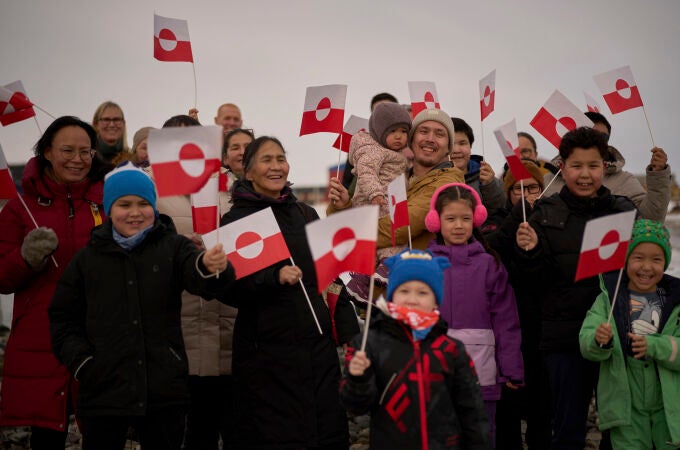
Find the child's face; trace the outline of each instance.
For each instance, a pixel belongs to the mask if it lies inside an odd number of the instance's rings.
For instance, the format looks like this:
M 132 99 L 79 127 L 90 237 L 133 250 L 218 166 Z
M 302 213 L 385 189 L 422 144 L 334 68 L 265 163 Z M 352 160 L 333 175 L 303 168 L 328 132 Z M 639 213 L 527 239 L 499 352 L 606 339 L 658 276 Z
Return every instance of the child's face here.
M 421 281 L 413 280 L 400 284 L 395 290 L 392 295 L 392 301 L 395 305 L 402 306 L 425 312 L 432 312 L 437 307 L 435 296 L 429 285 Z
M 118 233 L 125 237 L 129 237 L 134 235 L 153 224 L 155 217 L 155 213 L 152 205 L 146 200 L 138 196 L 132 195 L 127 195 L 117 199 L 111 206 L 110 218 L 113 226 Z
M 592 198 L 596 196 L 598 190 L 601 186 L 604 172 L 604 162 L 597 148 L 593 147 L 587 149 L 579 148 L 575 148 L 572 153 L 566 160 L 561 163 L 562 175 L 566 185 L 570 192 L 577 197 L 588 198 Z
M 664 273 L 665 257 L 664 251 L 659 245 L 649 242 L 644 242 L 639 244 L 633 249 L 628 258 L 627 263 L 626 272 L 629 278 L 628 288 L 636 292 L 643 293 L 654 292 L 658 283 L 661 279 Z
M 440 214 L 440 219 L 441 227 L 440 231 L 443 239 L 446 245 L 459 245 L 467 243 L 473 232 L 473 221 L 474 211 L 466 200 L 455 200 L 444 205 Z
M 451 160 L 454 166 L 467 174 L 467 171 L 471 153 L 471 145 L 466 133 L 458 131 L 455 134 L 453 149 L 451 155 Z
M 406 127 L 400 126 L 389 132 L 386 138 L 386 143 L 388 148 L 395 151 L 398 151 L 406 147 L 408 138 L 408 131 Z

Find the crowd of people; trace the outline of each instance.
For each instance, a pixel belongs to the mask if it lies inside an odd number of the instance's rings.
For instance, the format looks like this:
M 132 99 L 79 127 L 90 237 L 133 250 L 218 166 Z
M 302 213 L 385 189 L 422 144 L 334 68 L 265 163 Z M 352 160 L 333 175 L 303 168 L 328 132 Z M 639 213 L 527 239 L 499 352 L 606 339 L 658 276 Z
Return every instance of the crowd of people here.
M 30 426 L 32 450 L 64 448 L 70 415 L 77 418 L 84 449 L 122 449 L 131 427 L 143 449 L 349 449 L 347 414 L 371 414 L 370 448 L 529 449 L 584 449 L 589 403 L 596 396 L 604 449 L 672 449 L 680 447 L 680 356 L 680 280 L 664 273 L 672 257 L 669 235 L 663 224 L 670 199 L 671 172 L 664 149 L 653 147 L 644 186 L 624 168 L 623 153 L 608 144 L 612 126 L 601 113 L 587 113 L 595 126 L 574 129 L 563 136 L 558 156 L 549 162 L 539 158 L 535 139 L 525 131 L 518 134 L 522 164 L 532 178 L 520 180 L 506 167 L 498 172 L 473 152 L 474 132 L 467 122 L 439 109 L 427 109 L 415 115 L 385 92 L 373 98 L 368 130 L 353 136 L 344 177 L 329 180 L 327 216 L 365 203 L 380 205 L 375 276 L 384 296 L 368 298 L 368 277 L 353 273 L 347 285 L 339 278 L 320 295 L 304 225 L 320 218 L 314 209 L 296 199 L 288 179 L 290 169 L 282 141 L 244 128 L 240 108 L 228 102 L 219 107 L 213 122 L 224 129 L 221 171 L 227 175 L 229 191 L 219 193 L 222 226 L 271 207 L 292 257 L 237 280 L 220 244 L 208 250 L 193 229 L 189 196 L 157 197 L 147 149 L 151 126 L 136 130 L 129 148 L 123 108 L 110 100 L 99 105 L 90 124 L 72 116 L 59 117 L 45 130 L 23 172 L 21 199 L 12 199 L 0 210 L 0 293 L 14 293 L 14 311 L 2 375 L 0 426 Z M 574 281 L 584 227 L 589 220 L 624 211 L 636 211 L 637 218 L 623 271 Z M 387 185 L 404 174 L 410 227 L 392 231 L 388 207 Z M 168 118 L 163 127 L 201 126 L 196 109 Z M 375 304 L 365 339 L 359 330 L 367 303 Z

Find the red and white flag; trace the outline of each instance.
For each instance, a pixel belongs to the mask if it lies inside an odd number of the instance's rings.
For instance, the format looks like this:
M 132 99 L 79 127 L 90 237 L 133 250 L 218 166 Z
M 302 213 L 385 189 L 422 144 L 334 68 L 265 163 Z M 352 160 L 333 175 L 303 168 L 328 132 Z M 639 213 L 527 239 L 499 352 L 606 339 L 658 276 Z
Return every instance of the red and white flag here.
M 215 172 L 219 170 L 223 132 L 221 127 L 213 126 L 168 128 L 150 131 L 148 141 L 148 150 L 151 166 L 159 197 L 192 194 L 198 192 Z
M 401 174 L 394 180 L 388 184 L 388 202 L 390 217 L 392 244 L 395 245 L 395 235 L 397 229 L 406 226 L 410 224 L 408 212 L 405 174 Z
M 164 17 L 154 14 L 154 56 L 158 61 L 173 62 L 193 62 L 192 52 L 188 29 L 188 22 L 184 20 Z
M 266 208 L 204 235 L 203 240 L 206 248 L 210 248 L 218 243 L 222 243 L 229 262 L 235 268 L 236 280 L 270 266 L 291 256 L 273 212 L 271 208 Z
M 495 69 L 479 81 L 480 101 L 481 121 L 483 121 L 490 113 L 494 111 L 495 101 L 495 78 L 496 73 Z
M 584 94 L 586 102 L 586 107 L 588 112 L 595 112 L 599 113 L 601 112 L 600 107 L 596 100 L 589 94 L 585 91 Z
M 18 195 L 15 184 L 11 175 L 8 164 L 1 146 L 0 147 L 0 199 L 10 199 L 15 197 Z
M 408 82 L 408 85 L 412 108 L 412 117 L 414 117 L 423 110 L 428 109 L 440 109 L 440 105 L 435 84 L 434 82 L 417 81 L 413 82 Z
M 603 273 L 620 269 L 625 266 L 626 254 L 631 237 L 636 214 L 635 210 L 626 212 L 609 215 L 588 221 L 585 226 L 581 250 L 575 277 L 576 281 Z
M 612 114 L 616 114 L 631 109 L 643 106 L 643 102 L 631 70 L 629 65 L 593 76 L 595 82 L 600 90 Z
M 219 221 L 218 202 L 218 198 L 219 176 L 212 176 L 206 183 L 197 193 L 191 194 L 190 198 L 192 211 L 192 220 L 194 233 L 205 234 L 218 228 Z
M 330 132 L 339 134 L 342 132 L 343 126 L 347 87 L 346 85 L 326 85 L 322 86 L 307 87 L 300 132 L 300 136 L 321 132 Z
M 0 87 L 0 123 L 4 126 L 30 118 L 35 116 L 33 105 L 27 97 L 22 83 L 19 80 Z
M 350 142 L 353 135 L 360 131 L 368 131 L 369 125 L 368 119 L 363 118 L 353 115 L 352 114 L 345 124 L 342 133 L 335 141 L 333 147 L 344 152 L 349 152 Z M 342 135 L 342 141 L 340 140 Z
M 373 274 L 375 267 L 378 216 L 379 208 L 376 204 L 354 208 L 334 214 L 324 219 L 315 221 L 306 225 L 306 232 L 312 256 L 315 263 L 319 292 L 321 292 L 343 272 L 354 272 L 369 275 Z
M 532 177 L 526 168 L 522 163 L 519 148 L 519 144 L 515 118 L 511 121 L 501 126 L 494 130 L 494 134 L 505 157 L 508 163 L 509 168 L 515 180 L 531 179 Z
M 530 123 L 536 130 L 558 149 L 563 135 L 573 130 L 578 127 L 585 126 L 592 127 L 593 123 L 585 114 L 564 95 L 560 91 L 556 90 L 548 99 L 535 116 Z

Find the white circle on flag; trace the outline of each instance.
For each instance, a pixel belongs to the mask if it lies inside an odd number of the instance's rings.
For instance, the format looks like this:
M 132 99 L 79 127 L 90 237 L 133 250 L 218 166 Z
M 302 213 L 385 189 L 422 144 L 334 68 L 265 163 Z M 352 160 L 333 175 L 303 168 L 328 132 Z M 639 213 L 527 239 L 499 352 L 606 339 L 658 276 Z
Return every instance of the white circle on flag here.
M 604 261 L 612 257 L 618 248 L 620 244 L 620 238 L 619 233 L 615 230 L 610 230 L 603 236 L 602 240 L 598 249 L 598 254 L 600 259 Z
M 618 79 L 615 85 L 617 92 L 619 96 L 625 99 L 628 99 L 632 97 L 632 91 L 629 84 L 624 80 L 622 79 Z
M 356 246 L 357 240 L 354 231 L 348 227 L 341 228 L 334 234 L 332 242 L 332 250 L 333 254 L 338 261 L 342 261 L 353 251 Z
M 263 252 L 264 244 L 262 237 L 257 233 L 250 231 L 246 231 L 237 237 L 235 241 L 236 252 L 240 256 L 246 259 L 253 259 L 259 256 Z
M 576 123 L 572 117 L 565 116 L 558 119 L 555 124 L 556 130 L 559 136 L 562 136 L 568 132 L 576 128 Z
M 159 33 L 159 43 L 162 49 L 166 51 L 173 51 L 177 46 L 177 38 L 171 30 L 164 28 Z
M 427 91 L 424 96 L 424 100 L 426 108 L 429 109 L 435 109 L 436 105 L 435 104 L 435 100 L 433 94 L 429 91 Z
M 327 118 L 330 113 L 331 109 L 331 100 L 327 97 L 323 97 L 319 102 L 316 109 L 315 114 L 316 120 L 320 122 Z
M 193 177 L 197 177 L 203 174 L 205 170 L 205 155 L 199 146 L 193 143 L 187 143 L 182 146 L 179 153 L 179 159 L 180 165 L 184 172 Z

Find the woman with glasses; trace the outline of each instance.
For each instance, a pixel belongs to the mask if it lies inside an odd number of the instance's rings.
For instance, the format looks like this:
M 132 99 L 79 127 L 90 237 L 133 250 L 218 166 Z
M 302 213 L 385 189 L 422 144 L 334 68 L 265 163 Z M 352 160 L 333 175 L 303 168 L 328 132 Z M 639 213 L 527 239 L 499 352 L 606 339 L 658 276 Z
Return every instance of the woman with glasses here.
M 96 110 L 93 117 L 92 124 L 97 134 L 96 149 L 100 157 L 107 161 L 110 161 L 123 151 L 128 153 L 129 149 L 127 144 L 126 127 L 123 111 L 119 105 L 111 101 L 106 101 L 100 105 Z
M 46 130 L 35 146 L 35 156 L 29 160 L 23 172 L 21 197 L 10 200 L 0 212 L 0 291 L 4 294 L 14 293 L 14 301 L 12 325 L 6 349 L 2 378 L 0 413 L 0 426 L 32 426 L 31 448 L 36 450 L 64 448 L 70 414 L 74 412 L 72 401 L 74 379 L 66 368 L 57 362 L 52 350 L 47 312 L 57 281 L 75 253 L 88 242 L 91 229 L 105 220 L 102 204 L 104 174 L 112 167 L 95 156 L 96 132 L 90 125 L 75 117 L 65 116 L 55 120 Z

